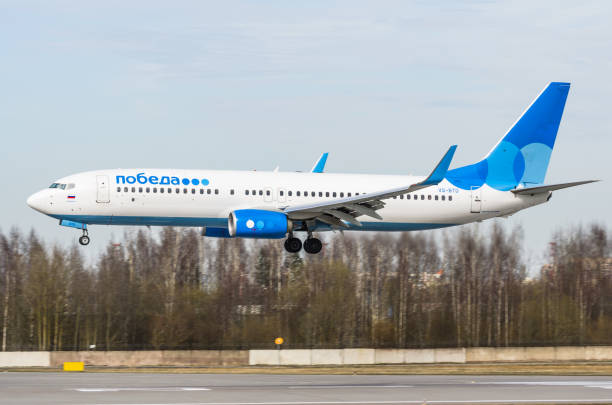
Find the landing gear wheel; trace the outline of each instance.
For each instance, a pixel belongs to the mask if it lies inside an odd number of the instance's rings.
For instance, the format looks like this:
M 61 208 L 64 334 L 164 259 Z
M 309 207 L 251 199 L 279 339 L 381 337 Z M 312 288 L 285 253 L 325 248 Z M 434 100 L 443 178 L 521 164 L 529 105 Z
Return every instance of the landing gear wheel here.
M 90 241 L 90 240 L 89 236 L 85 235 L 84 235 L 79 238 L 79 243 L 84 246 L 88 245 Z
M 291 253 L 296 253 L 300 251 L 302 247 L 302 243 L 299 238 L 292 237 L 290 237 L 285 241 L 284 246 L 287 251 Z
M 303 246 L 305 251 L 310 254 L 315 254 L 320 252 L 322 248 L 322 244 L 320 240 L 316 238 L 310 238 L 306 240 L 305 239 Z

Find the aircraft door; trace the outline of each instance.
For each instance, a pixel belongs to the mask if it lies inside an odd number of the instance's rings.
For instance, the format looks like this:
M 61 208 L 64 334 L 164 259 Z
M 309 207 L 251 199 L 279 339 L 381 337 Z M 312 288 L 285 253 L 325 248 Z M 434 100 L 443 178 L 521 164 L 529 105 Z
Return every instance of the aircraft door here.
M 96 203 L 110 203 L 110 188 L 108 179 L 108 175 L 96 175 L 97 185 L 97 196 Z
M 471 212 L 474 213 L 480 213 L 482 209 L 482 187 L 478 187 L 472 186 L 471 189 Z

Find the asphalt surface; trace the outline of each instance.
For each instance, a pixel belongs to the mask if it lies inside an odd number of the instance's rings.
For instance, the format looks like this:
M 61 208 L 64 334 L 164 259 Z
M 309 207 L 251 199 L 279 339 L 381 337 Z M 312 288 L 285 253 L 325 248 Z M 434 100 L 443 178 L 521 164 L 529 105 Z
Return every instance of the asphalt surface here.
M 258 375 L 214 374 L 79 373 L 18 372 L 0 372 L 0 404 L 171 404 L 175 405 L 216 404 L 252 405 L 301 404 L 400 404 L 545 403 L 612 403 L 612 377 L 537 376 L 432 376 L 396 375 L 392 376 L 342 375 Z

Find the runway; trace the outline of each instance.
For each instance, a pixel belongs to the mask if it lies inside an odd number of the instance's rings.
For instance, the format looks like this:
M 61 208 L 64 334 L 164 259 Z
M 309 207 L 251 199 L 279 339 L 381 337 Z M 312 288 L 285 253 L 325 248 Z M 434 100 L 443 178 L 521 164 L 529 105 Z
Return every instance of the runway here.
M 106 373 L 5 372 L 0 375 L 0 404 L 137 404 L 174 405 L 216 404 L 231 405 L 267 405 L 288 404 L 292 405 L 357 404 L 441 404 L 564 403 L 612 403 L 612 377 L 536 376 L 479 376 L 349 375 L 279 375 Z

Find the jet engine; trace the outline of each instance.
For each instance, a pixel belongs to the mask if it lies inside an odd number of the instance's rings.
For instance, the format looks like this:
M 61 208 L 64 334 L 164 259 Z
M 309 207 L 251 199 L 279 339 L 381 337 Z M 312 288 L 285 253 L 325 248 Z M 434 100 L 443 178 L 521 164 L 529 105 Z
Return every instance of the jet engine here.
M 242 210 L 236 210 L 230 213 L 228 220 L 228 228 L 230 237 L 259 238 L 279 239 L 285 237 L 287 233 L 292 231 L 292 222 L 283 212 L 252 209 L 244 209 Z

